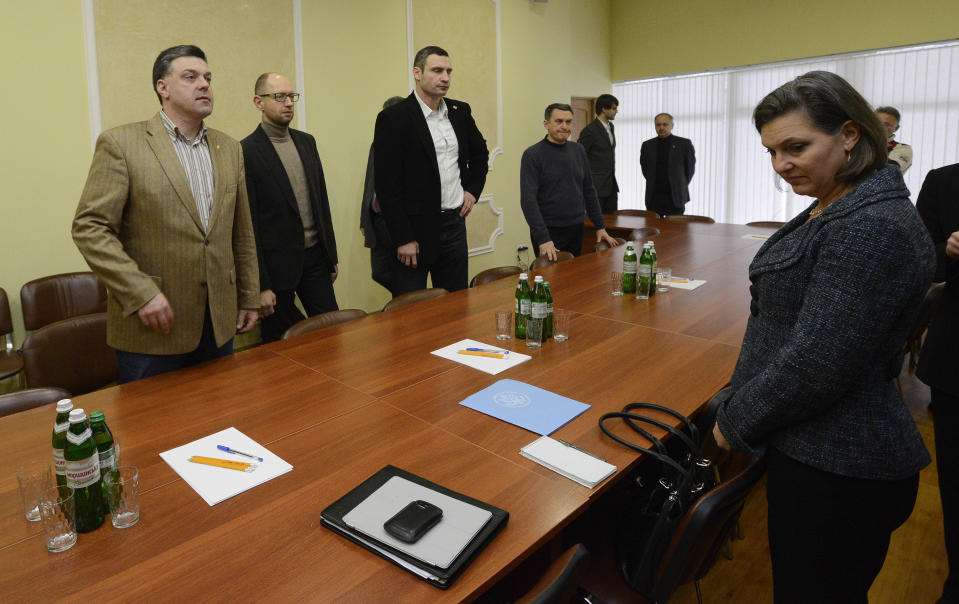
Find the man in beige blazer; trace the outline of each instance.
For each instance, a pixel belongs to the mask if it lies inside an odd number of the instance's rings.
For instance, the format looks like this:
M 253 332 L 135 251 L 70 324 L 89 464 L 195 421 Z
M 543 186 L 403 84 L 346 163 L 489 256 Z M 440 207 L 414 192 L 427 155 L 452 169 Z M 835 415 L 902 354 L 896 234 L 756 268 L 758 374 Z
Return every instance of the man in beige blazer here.
M 147 121 L 120 126 L 101 133 L 71 231 L 78 249 L 109 290 L 107 343 L 117 351 L 121 383 L 169 371 L 232 353 L 233 334 L 248 332 L 255 324 L 259 304 L 258 269 L 240 145 L 225 134 L 205 127 L 202 120 L 213 112 L 211 76 L 203 51 L 194 46 L 177 46 L 161 52 L 154 65 L 153 82 L 163 110 Z

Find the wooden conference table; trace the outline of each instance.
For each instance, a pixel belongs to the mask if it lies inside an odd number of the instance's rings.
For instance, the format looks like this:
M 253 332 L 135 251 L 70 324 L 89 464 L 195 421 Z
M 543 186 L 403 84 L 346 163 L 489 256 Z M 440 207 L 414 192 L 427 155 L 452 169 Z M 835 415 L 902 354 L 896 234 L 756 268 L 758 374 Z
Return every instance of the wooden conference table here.
M 507 279 L 247 351 L 208 364 L 76 397 L 75 406 L 103 410 L 120 446 L 121 463 L 140 468 L 141 520 L 134 527 L 117 531 L 108 521 L 65 553 L 46 552 L 37 524 L 24 521 L 14 472 L 19 463 L 49 457 L 54 410 L 48 406 L 0 418 L 0 437 L 9 451 L 0 462 L 0 593 L 6 601 L 149 599 L 153 601 L 250 599 L 367 602 L 469 601 L 479 596 L 555 535 L 640 460 L 637 455 L 606 438 L 597 427 L 598 416 L 635 400 L 663 403 L 691 415 L 729 380 L 750 306 L 746 266 L 763 241 L 748 236 L 770 234 L 772 230 L 731 225 L 663 224 L 656 242 L 660 265 L 672 267 L 674 275 L 708 280 L 695 291 L 673 290 L 643 301 L 609 295 L 609 273 L 622 267 L 621 248 L 593 254 L 537 271 L 552 283 L 556 307 L 573 311 L 568 343 L 547 342 L 541 350 L 527 351 L 523 343 L 512 339 L 505 347 L 532 354 L 532 360 L 494 377 L 428 353 L 465 337 L 496 345 L 491 310 L 512 307 L 515 280 Z M 510 511 L 510 521 L 448 590 L 442 592 L 319 525 L 324 507 L 388 463 Z M 590 491 L 518 455 L 537 435 L 456 404 L 469 395 L 503 378 L 520 380 L 590 404 L 592 408 L 553 434 L 618 465 L 617 475 Z M 157 454 L 232 425 L 293 465 L 295 470 L 211 508 Z

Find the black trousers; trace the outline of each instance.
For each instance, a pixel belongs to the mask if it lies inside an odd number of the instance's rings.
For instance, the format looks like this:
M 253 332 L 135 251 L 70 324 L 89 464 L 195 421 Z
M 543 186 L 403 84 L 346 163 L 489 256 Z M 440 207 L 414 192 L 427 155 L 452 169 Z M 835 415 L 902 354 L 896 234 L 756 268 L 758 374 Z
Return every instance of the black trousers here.
M 767 460 L 768 529 L 776 604 L 807 603 L 866 604 L 868 590 L 881 568 L 885 559 L 892 531 L 906 521 L 913 509 L 918 491 L 918 474 L 906 479 L 891 481 L 850 478 L 820 470 L 794 460 L 771 447 Z
M 468 286 L 468 251 L 465 218 L 459 216 L 458 212 L 444 212 L 441 221 L 441 228 L 439 248 L 436 259 L 428 266 L 418 257 L 418 267 L 414 269 L 406 266 L 396 259 L 396 247 L 392 249 L 393 255 L 390 289 L 394 298 L 402 294 L 426 288 L 427 272 L 431 278 L 433 287 L 445 288 L 448 292 L 464 289 Z
M 264 343 L 279 340 L 287 329 L 305 318 L 303 314 L 295 305 L 295 298 L 299 297 L 308 317 L 338 309 L 329 268 L 329 261 L 321 244 L 317 244 L 305 250 L 303 271 L 299 283 L 291 290 L 273 290 L 276 297 L 276 304 L 274 308 L 274 314 L 264 318 L 261 322 L 261 335 Z
M 547 225 L 547 229 L 553 243 L 557 250 L 570 252 L 573 256 L 578 257 L 582 252 L 584 236 L 584 229 L 583 225 L 578 223 L 574 225 L 561 227 L 551 226 Z M 540 255 L 539 244 L 533 243 L 534 252 L 537 257 Z M 534 241 L 532 235 L 532 230 L 530 236 L 532 241 Z
M 190 352 L 181 354 L 146 354 L 115 350 L 118 362 L 118 383 L 122 384 L 171 371 L 187 367 L 232 354 L 233 350 L 233 339 L 228 340 L 223 346 L 217 347 L 208 305 L 205 312 L 201 338 L 197 348 Z
M 959 577 L 955 571 L 959 562 L 959 398 L 941 390 L 931 389 L 934 426 L 936 457 L 940 494 L 942 503 L 945 542 L 949 568 L 949 574 L 943 588 L 942 597 L 946 603 L 959 603 Z
M 602 213 L 609 214 L 616 212 L 618 209 L 618 192 L 614 192 L 607 196 L 600 196 L 599 201 Z
M 685 208 L 685 204 L 679 204 L 678 208 L 674 203 L 670 194 L 658 193 L 654 193 L 651 198 L 646 203 L 646 209 L 655 212 L 661 217 L 673 214 L 684 214 Z

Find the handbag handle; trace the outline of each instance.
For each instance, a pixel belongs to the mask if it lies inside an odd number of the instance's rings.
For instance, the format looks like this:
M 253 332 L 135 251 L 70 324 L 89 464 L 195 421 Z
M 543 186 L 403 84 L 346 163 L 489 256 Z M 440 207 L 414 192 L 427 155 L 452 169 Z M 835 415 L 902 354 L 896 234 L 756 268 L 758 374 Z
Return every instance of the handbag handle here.
M 611 432 L 604 422 L 608 419 L 617 418 L 646 420 L 641 416 L 624 412 L 610 412 L 601 416 L 599 420 L 599 426 L 604 433 L 617 442 L 633 450 L 649 456 L 672 468 L 685 477 L 689 474 L 688 470 L 668 455 L 642 447 L 623 438 Z M 644 430 L 630 424 L 632 428 L 636 430 L 652 442 L 664 446 L 660 440 L 650 435 Z
M 672 416 L 680 420 L 687 428 L 693 441 L 698 443 L 702 442 L 700 438 L 698 426 L 691 419 L 675 410 L 665 406 L 646 402 L 634 402 L 625 406 L 623 412 L 632 412 L 633 409 L 648 409 L 662 412 Z

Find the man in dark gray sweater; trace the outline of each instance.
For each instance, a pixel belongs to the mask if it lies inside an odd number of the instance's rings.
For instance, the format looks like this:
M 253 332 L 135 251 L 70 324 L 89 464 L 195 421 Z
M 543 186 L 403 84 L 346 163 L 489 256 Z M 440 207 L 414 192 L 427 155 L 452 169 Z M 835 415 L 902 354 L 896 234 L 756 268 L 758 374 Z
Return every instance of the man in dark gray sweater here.
M 596 228 L 596 241 L 606 241 L 611 247 L 618 244 L 606 233 L 604 219 L 593 183 L 587 155 L 582 146 L 575 142 L 568 141 L 571 131 L 573 115 L 571 107 L 567 104 L 554 103 L 546 107 L 544 125 L 548 133 L 544 139 L 528 148 L 523 154 L 521 162 L 521 206 L 530 229 L 530 236 L 537 256 L 544 255 L 554 261 L 558 251 L 567 251 L 578 257 L 582 249 L 584 233 L 584 216 L 588 213 Z

